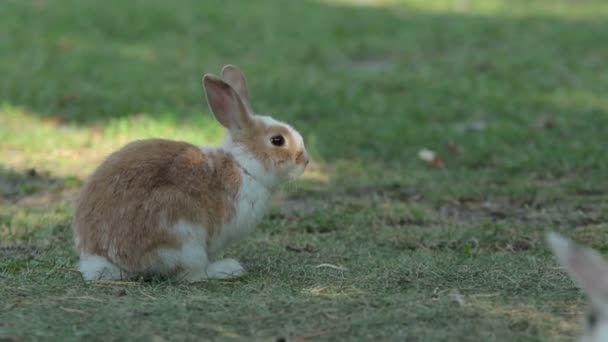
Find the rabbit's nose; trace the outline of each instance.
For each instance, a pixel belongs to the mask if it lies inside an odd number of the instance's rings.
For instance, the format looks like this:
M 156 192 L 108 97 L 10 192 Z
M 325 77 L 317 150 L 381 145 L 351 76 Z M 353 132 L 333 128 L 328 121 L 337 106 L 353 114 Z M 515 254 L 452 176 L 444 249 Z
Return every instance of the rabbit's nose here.
M 304 152 L 304 165 L 307 166 L 309 164 L 310 160 L 310 158 L 307 152 Z
M 296 162 L 299 163 L 304 164 L 302 165 L 306 166 L 309 164 L 310 160 L 310 158 L 307 152 L 305 151 L 300 151 L 297 156 L 296 158 Z

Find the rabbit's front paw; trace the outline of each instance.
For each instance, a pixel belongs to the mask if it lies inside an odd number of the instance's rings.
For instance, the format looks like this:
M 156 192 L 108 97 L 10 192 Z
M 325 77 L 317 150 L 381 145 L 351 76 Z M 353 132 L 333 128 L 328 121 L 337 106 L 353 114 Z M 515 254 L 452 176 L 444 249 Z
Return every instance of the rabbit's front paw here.
M 243 275 L 245 271 L 238 261 L 234 259 L 225 259 L 210 263 L 207 269 L 207 274 L 209 278 L 216 279 L 226 279 L 239 277 Z

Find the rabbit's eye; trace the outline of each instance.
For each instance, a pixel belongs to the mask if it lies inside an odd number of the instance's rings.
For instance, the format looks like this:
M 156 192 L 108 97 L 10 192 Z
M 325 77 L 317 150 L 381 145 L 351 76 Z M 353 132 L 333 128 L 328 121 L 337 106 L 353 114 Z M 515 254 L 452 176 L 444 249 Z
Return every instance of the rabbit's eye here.
M 285 144 L 285 140 L 283 136 L 281 135 L 271 136 L 271 143 L 275 146 L 282 146 Z

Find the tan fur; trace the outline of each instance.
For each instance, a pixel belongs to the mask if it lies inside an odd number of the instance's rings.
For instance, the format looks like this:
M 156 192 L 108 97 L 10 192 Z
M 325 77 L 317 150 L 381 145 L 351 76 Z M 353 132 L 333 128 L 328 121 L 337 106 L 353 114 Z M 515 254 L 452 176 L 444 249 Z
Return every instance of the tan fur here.
M 252 112 L 245 77 L 237 67 L 228 65 L 223 69 L 223 79 L 208 73 L 202 79 L 210 109 L 216 118 L 228 131 L 228 139 L 222 148 L 203 150 L 189 143 L 155 139 L 132 142 L 108 157 L 91 176 L 83 188 L 76 206 L 73 227 L 77 247 L 81 252 L 80 270 L 87 279 L 95 279 L 100 273 L 109 270 L 109 277 L 115 277 L 116 267 L 131 274 L 181 272 L 191 281 L 243 274 L 243 267 L 234 259 L 208 260 L 208 249 L 212 247 L 213 253 L 250 231 L 261 219 L 267 207 L 268 195 L 277 185 L 301 175 L 309 160 L 300 135 L 289 126 L 279 123 L 268 117 L 259 117 Z M 273 146 L 270 139 L 276 135 L 284 135 L 286 142 L 283 146 Z M 198 247 L 199 240 L 191 236 L 205 236 L 208 244 Z M 206 230 L 198 235 L 197 227 Z M 242 174 L 247 174 L 249 178 L 240 179 Z
M 282 164 L 290 161 L 299 164 L 308 164 L 308 156 L 304 150 L 295 143 L 295 138 L 290 130 L 281 125 L 266 125 L 253 111 L 249 102 L 249 93 L 245 76 L 236 65 L 226 65 L 222 70 L 222 78 L 225 82 L 220 82 L 218 78 L 211 76 L 205 81 L 206 88 L 230 88 L 230 91 L 212 92 L 208 94 L 214 97 L 210 100 L 211 110 L 215 113 L 218 120 L 227 128 L 236 127 L 240 128 L 231 130 L 232 138 L 248 147 L 251 153 L 262 162 L 266 170 L 274 170 Z M 285 146 L 274 146 L 269 143 L 272 136 L 281 134 L 286 140 Z M 224 116 L 216 114 L 222 112 L 229 112 L 233 114 L 230 120 Z M 223 94 L 224 98 L 216 95 Z M 223 110 L 220 108 L 229 108 Z
M 239 68 L 233 65 L 228 65 L 223 68 L 222 73 L 222 79 L 230 85 L 232 86 L 235 91 L 239 94 L 240 98 L 245 104 L 246 106 L 250 108 L 249 97 L 249 93 L 246 79 L 244 75 Z
M 160 248 L 177 248 L 180 244 L 171 230 L 180 218 L 206 227 L 208 238 L 213 235 L 234 216 L 234 202 L 240 186 L 240 170 L 231 155 L 219 150 L 204 153 L 197 147 L 188 143 L 156 139 L 132 142 L 108 157 L 92 175 L 82 189 L 76 208 L 73 226 L 80 250 L 90 254 L 102 256 L 129 272 L 142 272 L 156 261 L 157 253 Z
M 235 141 L 239 141 L 250 147 L 251 151 L 257 159 L 263 162 L 266 169 L 269 170 L 275 166 L 290 160 L 300 164 L 304 164 L 308 162 L 308 157 L 305 151 L 300 149 L 294 142 L 294 138 L 290 130 L 283 126 L 266 126 L 262 120 L 256 120 L 256 116 L 253 112 L 250 104 L 248 87 L 246 78 L 239 68 L 233 65 L 226 65 L 222 71 L 222 78 L 226 82 L 236 91 L 242 104 L 252 120 L 247 122 L 248 128 L 241 133 L 234 136 Z M 268 145 L 268 139 L 273 136 L 279 134 L 284 136 L 287 142 L 286 145 L 280 147 Z
M 235 135 L 233 138 L 234 140 L 242 143 L 250 148 L 250 152 L 259 160 L 263 162 L 264 166 L 267 170 L 274 169 L 281 164 L 290 161 L 300 164 L 307 163 L 308 157 L 305 151 L 300 148 L 295 142 L 295 138 L 292 134 L 290 130 L 283 126 L 273 125 L 267 126 L 263 121 L 254 119 L 251 126 L 242 134 Z M 269 144 L 269 139 L 275 135 L 283 135 L 287 143 L 283 146 L 274 146 Z

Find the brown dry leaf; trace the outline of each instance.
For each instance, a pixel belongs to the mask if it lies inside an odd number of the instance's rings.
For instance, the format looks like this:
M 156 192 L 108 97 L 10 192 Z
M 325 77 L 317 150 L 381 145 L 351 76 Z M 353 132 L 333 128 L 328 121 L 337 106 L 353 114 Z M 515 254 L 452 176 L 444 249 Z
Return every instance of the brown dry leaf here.
M 445 147 L 449 153 L 455 156 L 459 156 L 463 154 L 464 150 L 464 149 L 461 145 L 454 143 L 447 143 L 445 146 Z
M 421 149 L 418 153 L 419 158 L 430 166 L 434 168 L 440 168 L 444 167 L 444 163 L 442 159 L 433 151 L 428 149 Z
M 534 126 L 537 128 L 542 129 L 549 129 L 554 128 L 556 124 L 554 119 L 552 116 L 548 115 L 545 114 L 538 117 L 536 121 Z
M 67 93 L 58 98 L 57 103 L 58 107 L 65 107 L 71 104 L 78 102 L 80 99 L 80 94 L 78 93 L 72 92 L 74 93 Z M 67 49 L 71 49 L 72 45 L 73 46 L 70 42 L 66 42 L 66 44 L 61 48 Z M 61 123 L 62 123 L 66 122 L 64 118 L 60 118 L 62 119 Z
M 66 123 L 66 119 L 64 117 L 57 115 L 46 117 L 41 120 L 44 124 L 45 124 L 52 127 L 62 126 Z

